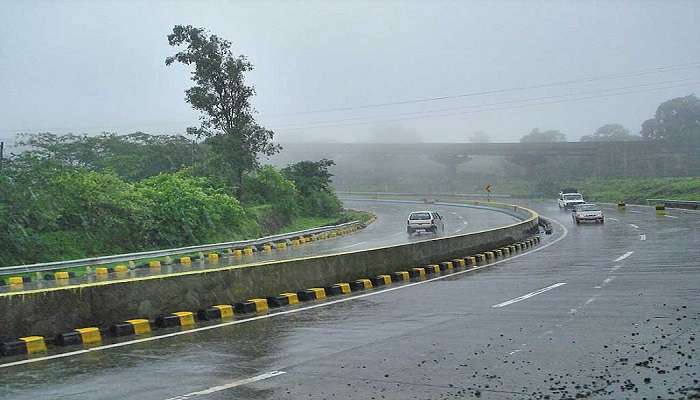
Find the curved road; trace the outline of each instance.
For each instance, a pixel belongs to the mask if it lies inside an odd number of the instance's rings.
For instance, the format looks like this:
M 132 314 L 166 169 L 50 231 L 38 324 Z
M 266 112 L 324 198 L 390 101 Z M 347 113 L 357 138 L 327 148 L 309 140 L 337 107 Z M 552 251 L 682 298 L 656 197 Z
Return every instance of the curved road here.
M 531 251 L 499 262 L 488 268 L 379 290 L 314 304 L 310 308 L 189 333 L 20 365 L 0 365 L 0 398 L 25 399 L 49 398 L 92 399 L 399 399 L 472 398 L 505 399 L 554 398 L 691 398 L 700 391 L 699 337 L 700 325 L 700 213 L 671 210 L 668 216 L 656 216 L 650 207 L 629 207 L 625 212 L 607 208 L 607 224 L 574 226 L 568 214 L 559 211 L 554 202 L 522 203 L 555 220 L 554 233 Z M 391 244 L 393 214 L 402 232 L 405 209 L 379 206 L 380 220 L 373 228 L 383 244 Z M 364 232 L 339 239 L 351 246 L 373 232 L 371 227 Z M 476 210 L 465 209 L 469 225 L 478 219 Z M 350 204 L 353 208 L 373 207 L 372 203 Z M 487 219 L 510 217 L 490 212 Z
M 509 224 L 518 220 L 506 214 L 475 208 L 424 205 L 420 204 L 390 203 L 379 201 L 346 201 L 345 207 L 356 209 L 364 209 L 372 212 L 379 218 L 366 228 L 349 235 L 321 241 L 309 243 L 299 246 L 290 246 L 283 250 L 274 250 L 268 253 L 258 252 L 251 256 L 235 257 L 222 257 L 219 261 L 214 263 L 204 260 L 185 267 L 175 264 L 154 270 L 149 268 L 131 270 L 129 277 L 155 275 L 162 275 L 183 270 L 204 269 L 233 265 L 242 265 L 269 260 L 281 260 L 318 255 L 363 250 L 377 247 L 395 245 L 436 238 L 433 234 L 421 233 L 409 236 L 405 230 L 406 218 L 411 211 L 422 210 L 428 207 L 441 213 L 446 219 L 444 236 L 472 232 Z M 94 282 L 96 278 L 94 274 L 71 279 L 67 282 L 36 280 L 30 283 L 25 283 L 20 289 L 9 286 L 0 286 L 0 294 L 16 291 L 46 288 Z M 123 279 L 122 274 L 111 273 L 107 279 Z

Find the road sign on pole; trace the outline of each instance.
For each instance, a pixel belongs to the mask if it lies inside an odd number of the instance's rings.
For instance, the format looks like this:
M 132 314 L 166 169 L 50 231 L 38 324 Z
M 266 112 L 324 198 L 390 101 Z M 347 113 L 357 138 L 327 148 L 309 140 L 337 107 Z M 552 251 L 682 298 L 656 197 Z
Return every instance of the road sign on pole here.
M 491 184 L 487 184 L 484 189 L 487 193 L 487 201 L 491 202 L 490 201 L 490 195 L 492 186 Z

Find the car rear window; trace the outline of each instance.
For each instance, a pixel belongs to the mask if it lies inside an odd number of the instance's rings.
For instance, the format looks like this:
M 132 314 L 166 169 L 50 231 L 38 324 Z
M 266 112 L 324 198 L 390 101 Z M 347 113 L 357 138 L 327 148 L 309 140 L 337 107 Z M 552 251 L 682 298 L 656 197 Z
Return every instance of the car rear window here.
M 564 200 L 581 200 L 582 198 L 582 196 L 580 195 L 564 195 Z
M 431 217 L 430 213 L 411 213 L 409 217 L 410 220 L 429 220 L 432 218 Z
M 600 207 L 599 207 L 596 205 L 584 205 L 577 207 L 582 211 L 600 211 Z

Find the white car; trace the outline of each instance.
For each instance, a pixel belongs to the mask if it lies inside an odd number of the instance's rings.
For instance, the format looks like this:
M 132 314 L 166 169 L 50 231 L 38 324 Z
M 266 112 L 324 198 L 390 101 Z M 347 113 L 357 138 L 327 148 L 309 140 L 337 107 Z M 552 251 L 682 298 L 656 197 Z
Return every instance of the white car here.
M 559 193 L 558 204 L 560 208 L 567 209 L 572 209 L 577 205 L 586 203 L 584 199 L 583 200 L 583 195 L 574 191 L 570 192 L 563 191 Z
M 425 231 L 435 233 L 444 232 L 444 224 L 442 216 L 437 211 L 416 211 L 409 214 L 407 221 L 407 233 L 411 234 L 418 231 Z
M 604 216 L 602 211 L 600 207 L 594 204 L 589 203 L 585 203 L 574 206 L 572 213 L 573 221 L 577 224 L 587 221 L 590 221 L 603 224 L 604 222 Z

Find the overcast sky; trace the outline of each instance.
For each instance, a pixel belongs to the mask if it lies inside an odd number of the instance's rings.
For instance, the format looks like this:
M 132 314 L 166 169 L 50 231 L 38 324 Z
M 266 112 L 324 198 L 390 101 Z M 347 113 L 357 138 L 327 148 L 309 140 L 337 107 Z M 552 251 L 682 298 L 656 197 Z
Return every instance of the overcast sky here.
M 571 142 L 607 123 L 620 122 L 634 133 L 663 100 L 698 92 L 700 85 L 700 1 L 551 1 L 419 2 L 341 1 L 305 2 L 167 1 L 0 1 L 0 139 L 26 130 L 96 134 L 102 131 L 164 133 L 182 133 L 186 127 L 196 124 L 197 116 L 184 101 L 183 91 L 190 85 L 185 67 L 165 67 L 164 58 L 174 52 L 165 38 L 175 24 L 192 24 L 232 41 L 234 52 L 247 55 L 257 69 L 247 78 L 257 89 L 256 103 L 260 122 L 276 131 L 278 141 L 466 141 L 474 131 L 483 131 L 495 141 L 514 141 L 533 128 L 562 130 Z

